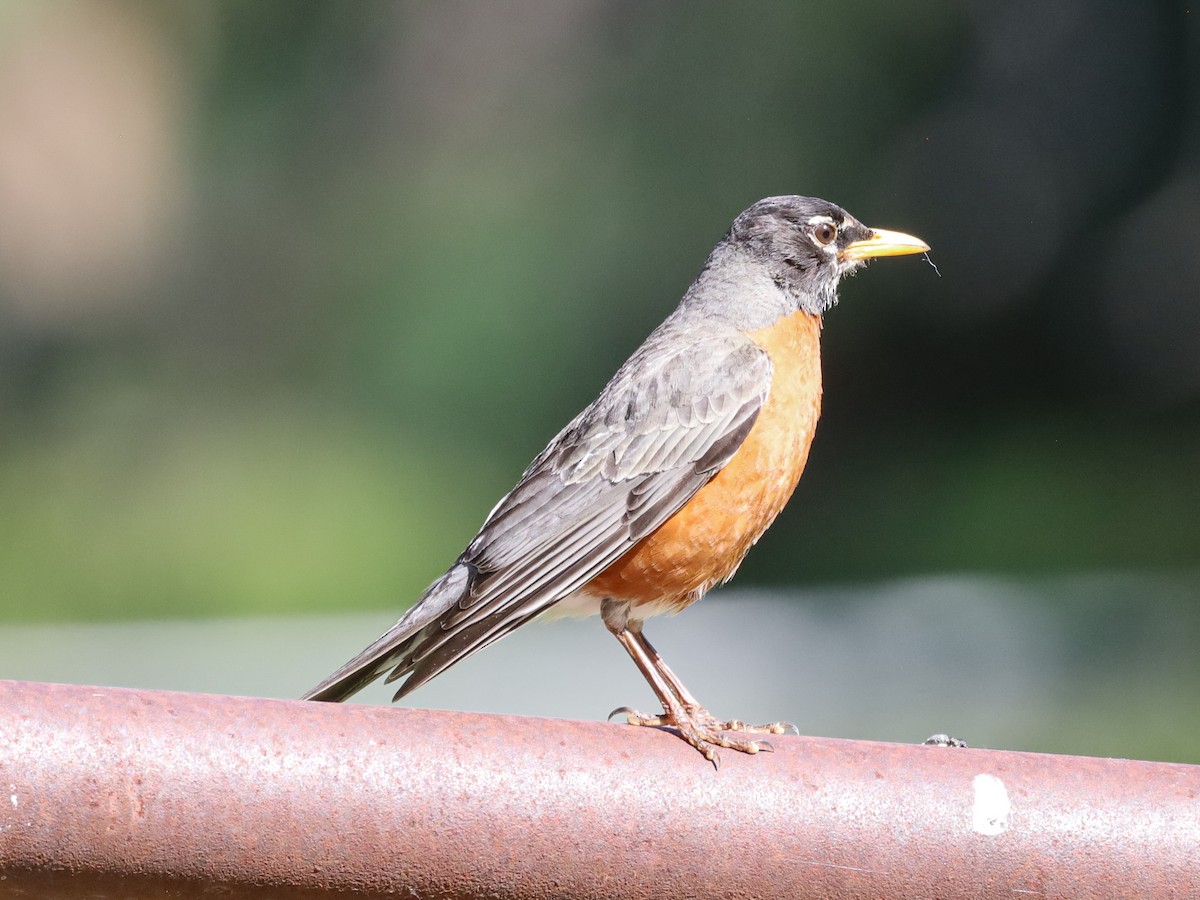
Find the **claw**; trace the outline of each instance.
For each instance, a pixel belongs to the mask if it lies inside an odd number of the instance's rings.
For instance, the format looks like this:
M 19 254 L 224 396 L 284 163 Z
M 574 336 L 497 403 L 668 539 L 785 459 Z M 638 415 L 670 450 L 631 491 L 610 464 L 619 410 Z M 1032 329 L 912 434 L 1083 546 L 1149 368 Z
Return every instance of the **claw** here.
M 627 706 L 622 706 L 613 710 L 607 717 L 606 721 L 611 722 L 617 715 L 635 716 L 635 717 L 640 715 L 637 711 Z
M 754 752 L 774 752 L 774 748 L 772 744 L 765 740 L 754 740 L 750 745 L 756 748 Z
M 778 722 L 780 723 L 775 723 L 779 729 L 778 733 L 783 735 L 790 734 L 797 736 L 800 734 L 798 727 L 793 722 Z

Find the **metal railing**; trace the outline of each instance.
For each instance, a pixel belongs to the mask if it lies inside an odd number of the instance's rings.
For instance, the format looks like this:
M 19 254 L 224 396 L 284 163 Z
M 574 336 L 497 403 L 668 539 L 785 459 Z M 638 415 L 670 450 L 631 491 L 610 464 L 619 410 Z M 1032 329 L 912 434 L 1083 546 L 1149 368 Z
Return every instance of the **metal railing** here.
M 749 757 L 727 751 L 719 772 L 673 735 L 620 725 L 0 681 L 0 896 L 164 896 L 198 896 L 221 884 L 221 896 L 306 897 L 339 891 L 424 897 L 597 898 L 753 897 L 757 898 L 1180 897 L 1200 897 L 1200 766 L 792 737 L 771 738 L 777 752 Z

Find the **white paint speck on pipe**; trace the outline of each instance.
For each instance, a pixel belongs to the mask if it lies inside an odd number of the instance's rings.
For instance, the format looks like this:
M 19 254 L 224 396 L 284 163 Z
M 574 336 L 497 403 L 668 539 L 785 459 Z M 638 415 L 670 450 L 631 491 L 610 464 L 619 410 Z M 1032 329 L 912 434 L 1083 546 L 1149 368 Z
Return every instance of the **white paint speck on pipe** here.
M 1001 779 L 991 774 L 978 774 L 973 778 L 974 794 L 974 801 L 972 809 L 972 830 L 979 834 L 992 836 L 1001 834 L 1008 830 L 1010 822 L 1011 804 L 1006 787 Z

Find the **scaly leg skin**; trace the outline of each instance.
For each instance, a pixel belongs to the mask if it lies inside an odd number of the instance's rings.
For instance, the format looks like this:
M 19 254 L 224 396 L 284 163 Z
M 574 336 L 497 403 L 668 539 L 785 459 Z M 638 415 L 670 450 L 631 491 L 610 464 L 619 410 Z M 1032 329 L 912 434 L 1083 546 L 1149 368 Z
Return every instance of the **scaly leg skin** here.
M 710 729 L 743 733 L 783 735 L 788 733 L 799 734 L 797 727 L 789 722 L 779 722 L 756 725 L 750 725 L 740 720 L 719 720 L 700 705 L 669 667 L 658 652 L 644 635 L 640 627 L 630 630 L 633 636 L 633 640 L 637 642 L 671 689 L 672 693 L 679 699 L 689 717 L 694 721 L 700 722 Z
M 752 728 L 738 721 L 726 722 L 716 719 L 697 702 L 663 663 L 660 656 L 641 634 L 641 622 L 628 618 L 628 605 L 606 600 L 602 605 L 602 616 L 606 625 L 630 655 L 663 705 L 663 713 L 659 715 L 645 715 L 627 707 L 616 710 L 608 718 L 624 713 L 630 725 L 672 728 L 688 743 L 704 755 L 718 769 L 720 765 L 720 757 L 716 748 L 721 747 L 752 754 L 774 749 L 768 742 L 761 740 L 738 740 L 725 736 L 722 731 L 751 732 Z M 779 724 L 752 729 L 759 733 L 783 733 L 784 726 Z

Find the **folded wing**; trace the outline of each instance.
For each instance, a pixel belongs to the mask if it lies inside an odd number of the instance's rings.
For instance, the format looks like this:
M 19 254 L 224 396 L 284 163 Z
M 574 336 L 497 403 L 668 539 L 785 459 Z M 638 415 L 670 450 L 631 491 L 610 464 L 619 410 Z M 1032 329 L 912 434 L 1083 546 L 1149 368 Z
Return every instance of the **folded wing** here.
M 342 700 L 390 669 L 388 682 L 407 676 L 396 699 L 545 610 L 597 576 L 678 510 L 732 458 L 755 422 L 769 391 L 772 365 L 764 352 L 740 333 L 721 334 L 677 349 L 666 324 L 622 367 L 597 400 L 572 421 L 530 465 L 515 488 L 499 502 L 462 556 L 388 632 L 307 695 L 305 699 Z

